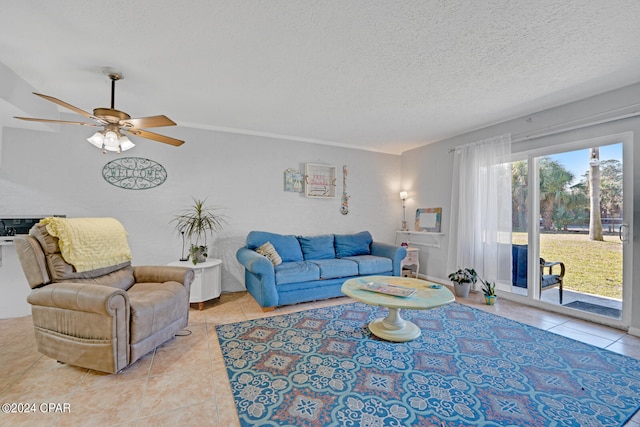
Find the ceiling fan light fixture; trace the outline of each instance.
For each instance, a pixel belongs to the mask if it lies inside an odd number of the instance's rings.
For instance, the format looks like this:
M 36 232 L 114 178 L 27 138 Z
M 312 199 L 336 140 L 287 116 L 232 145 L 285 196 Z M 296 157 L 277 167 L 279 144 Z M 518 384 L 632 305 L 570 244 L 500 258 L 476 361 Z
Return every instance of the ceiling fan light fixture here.
M 87 141 L 97 148 L 102 149 L 104 154 L 108 151 L 119 153 L 135 147 L 135 144 L 125 136 L 114 130 L 107 130 L 105 131 L 99 131 L 87 139 Z
M 87 139 L 87 141 L 104 152 L 110 151 L 119 152 L 129 150 L 135 146 L 121 131 L 147 139 L 175 146 L 183 145 L 184 141 L 145 130 L 144 128 L 175 126 L 175 122 L 163 115 L 133 118 L 128 114 L 115 108 L 115 83 L 123 78 L 122 72 L 111 68 L 104 68 L 103 73 L 108 76 L 111 81 L 111 101 L 110 108 L 94 108 L 92 114 L 59 99 L 46 95 L 34 92 L 35 95 L 68 109 L 86 118 L 94 120 L 97 124 L 90 124 L 84 121 L 73 121 L 44 119 L 25 117 L 16 117 L 14 118 L 35 122 L 58 123 L 88 126 L 98 126 L 103 128 Z
M 102 149 L 104 138 L 104 134 L 100 131 L 99 131 L 94 134 L 86 140 L 97 148 Z
M 104 148 L 109 151 L 118 151 L 119 149 L 119 144 L 118 137 L 117 133 L 111 130 L 107 130 L 104 135 Z
M 127 136 L 122 135 L 119 139 L 119 142 L 121 150 L 124 151 L 128 150 L 135 147 L 135 144 L 126 137 Z

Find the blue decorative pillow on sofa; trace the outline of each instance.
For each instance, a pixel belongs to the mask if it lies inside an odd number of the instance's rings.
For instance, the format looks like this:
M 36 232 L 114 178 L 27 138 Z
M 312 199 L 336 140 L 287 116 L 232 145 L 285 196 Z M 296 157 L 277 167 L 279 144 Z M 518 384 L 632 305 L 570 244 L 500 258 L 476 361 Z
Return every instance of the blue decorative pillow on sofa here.
M 316 259 L 314 260 L 327 259 L 332 259 L 336 258 L 334 246 L 334 234 L 329 235 L 311 236 L 310 237 L 304 236 L 297 236 L 305 260 Z
M 303 261 L 303 255 L 297 238 L 292 235 L 285 235 L 260 231 L 251 231 L 246 238 L 247 248 L 255 250 L 266 242 L 270 242 L 280 256 L 283 262 L 299 261 Z
M 371 253 L 370 248 L 372 241 L 372 237 L 368 230 L 354 234 L 344 235 L 334 235 L 336 256 L 339 258 L 361 255 L 368 255 Z

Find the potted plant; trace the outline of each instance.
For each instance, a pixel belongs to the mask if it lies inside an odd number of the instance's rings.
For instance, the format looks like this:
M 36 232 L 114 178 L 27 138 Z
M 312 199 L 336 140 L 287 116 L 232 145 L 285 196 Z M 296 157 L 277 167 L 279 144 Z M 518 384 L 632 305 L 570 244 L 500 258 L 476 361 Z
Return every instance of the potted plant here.
M 464 298 L 468 297 L 469 292 L 471 285 L 476 283 L 478 278 L 476 271 L 472 268 L 460 268 L 455 272 L 451 273 L 448 277 L 453 283 L 456 296 Z
M 205 262 L 208 255 L 207 236 L 212 236 L 216 231 L 220 230 L 226 222 L 226 216 L 220 214 L 218 208 L 209 207 L 205 206 L 206 200 L 193 198 L 193 205 L 174 216 L 172 223 L 174 221 L 177 232 L 187 237 L 190 241 L 189 257 L 195 266 L 199 262 Z
M 486 281 L 482 279 L 480 279 L 482 283 L 482 290 L 484 294 L 486 304 L 489 305 L 494 305 L 496 300 L 497 296 L 495 292 L 495 282 Z

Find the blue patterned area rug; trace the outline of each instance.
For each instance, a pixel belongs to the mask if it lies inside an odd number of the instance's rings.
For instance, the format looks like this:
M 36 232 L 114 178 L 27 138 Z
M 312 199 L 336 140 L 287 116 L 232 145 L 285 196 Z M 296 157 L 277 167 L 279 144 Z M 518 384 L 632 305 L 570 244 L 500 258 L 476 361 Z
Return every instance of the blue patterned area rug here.
M 640 361 L 570 339 L 457 303 L 427 311 L 404 311 L 402 316 L 418 324 L 423 334 L 413 342 L 392 344 L 372 336 L 366 327 L 367 322 L 386 315 L 386 310 L 358 303 L 344 305 L 219 326 L 217 330 L 240 421 L 243 426 L 591 426 L 622 426 L 640 407 Z

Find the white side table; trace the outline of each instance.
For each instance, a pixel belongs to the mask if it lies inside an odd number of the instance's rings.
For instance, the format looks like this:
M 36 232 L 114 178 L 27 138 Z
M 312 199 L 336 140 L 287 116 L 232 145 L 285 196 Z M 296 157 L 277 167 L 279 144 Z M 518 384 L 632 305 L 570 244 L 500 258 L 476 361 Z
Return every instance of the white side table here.
M 209 258 L 204 262 L 200 262 L 195 265 L 190 261 L 177 261 L 167 264 L 170 266 L 179 266 L 194 269 L 195 275 L 194 280 L 191 285 L 190 292 L 190 303 L 198 303 L 199 310 L 203 310 L 204 302 L 219 297 L 221 293 L 221 270 L 222 260 L 218 259 Z
M 419 278 L 419 253 L 420 249 L 412 247 L 406 247 L 406 256 L 401 262 L 401 276 L 406 277 L 412 277 Z M 415 277 L 414 274 L 414 269 L 415 271 Z

